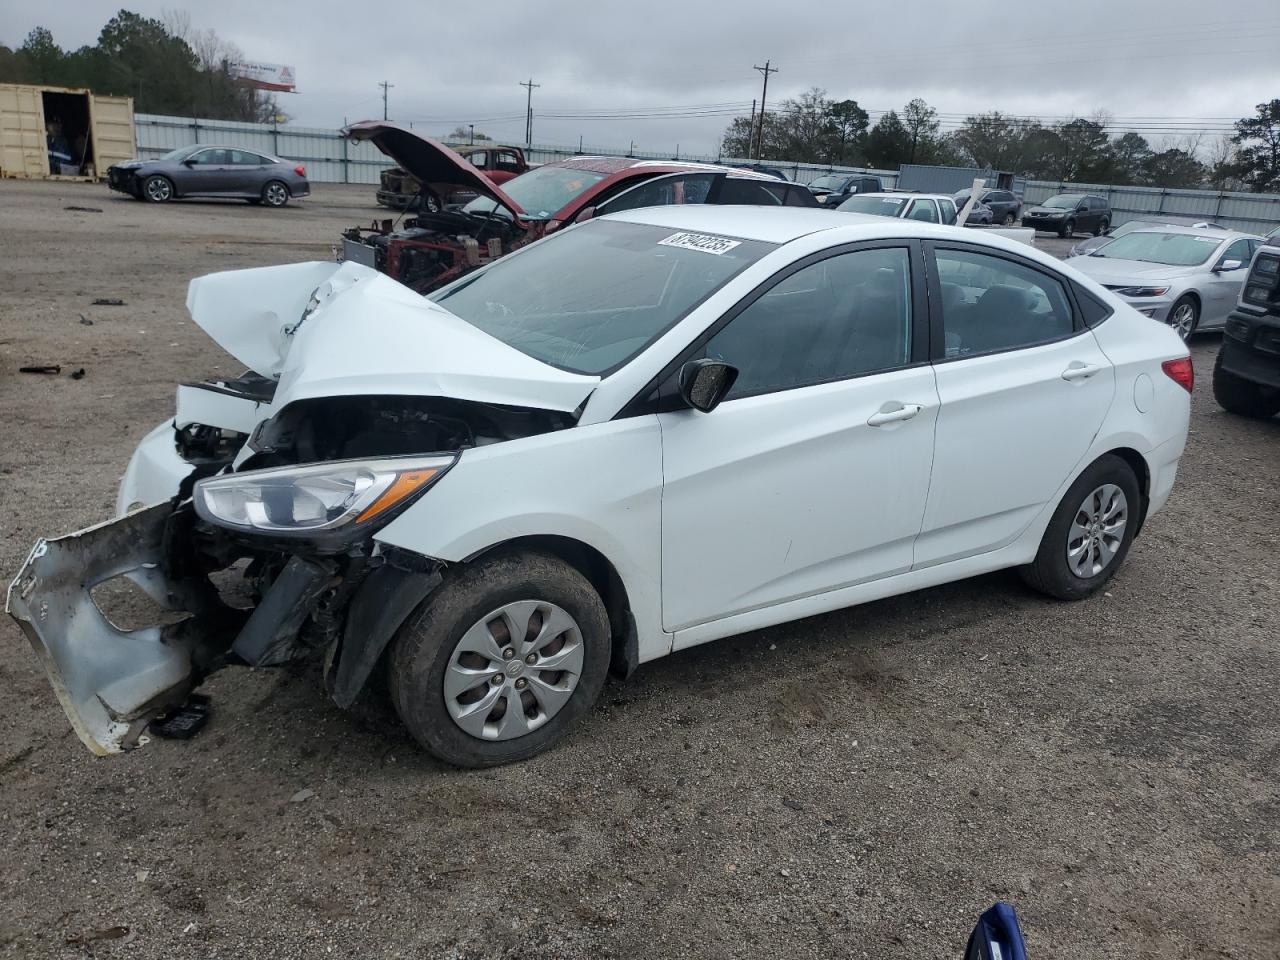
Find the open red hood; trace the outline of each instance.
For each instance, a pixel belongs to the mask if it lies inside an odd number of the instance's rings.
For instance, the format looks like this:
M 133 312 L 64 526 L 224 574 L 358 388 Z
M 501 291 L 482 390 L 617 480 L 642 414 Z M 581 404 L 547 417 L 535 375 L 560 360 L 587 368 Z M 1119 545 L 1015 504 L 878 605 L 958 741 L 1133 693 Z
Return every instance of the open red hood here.
M 524 210 L 475 167 L 444 144 L 416 133 L 393 122 L 371 120 L 354 123 L 343 129 L 343 135 L 354 141 L 370 140 L 386 155 L 421 182 L 430 186 L 441 198 L 457 190 L 470 190 L 494 200 L 520 218 L 524 216 Z

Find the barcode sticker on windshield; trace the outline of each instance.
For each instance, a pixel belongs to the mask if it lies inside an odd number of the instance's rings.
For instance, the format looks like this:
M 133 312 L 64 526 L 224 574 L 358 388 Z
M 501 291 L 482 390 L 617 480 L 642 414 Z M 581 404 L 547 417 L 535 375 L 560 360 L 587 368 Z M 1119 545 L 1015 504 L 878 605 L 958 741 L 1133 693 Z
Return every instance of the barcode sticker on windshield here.
M 672 235 L 658 242 L 661 245 L 671 246 L 698 251 L 715 255 L 721 255 L 740 245 L 741 241 L 732 240 L 725 238 L 686 232 Z
M 1219 238 L 1211 237 L 1193 237 L 1196 241 L 1204 243 L 1217 244 L 1221 242 Z

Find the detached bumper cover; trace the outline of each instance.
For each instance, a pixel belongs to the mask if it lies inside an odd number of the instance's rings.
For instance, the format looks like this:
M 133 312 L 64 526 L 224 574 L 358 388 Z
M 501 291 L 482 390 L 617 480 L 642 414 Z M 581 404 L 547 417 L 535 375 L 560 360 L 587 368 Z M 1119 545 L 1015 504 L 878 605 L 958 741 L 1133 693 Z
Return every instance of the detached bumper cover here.
M 210 612 L 210 599 L 195 581 L 173 582 L 162 571 L 166 523 L 174 508 L 166 502 L 58 539 L 38 540 L 7 592 L 6 611 L 17 621 L 42 660 L 51 683 L 77 735 L 93 753 L 106 756 L 135 746 L 148 721 L 183 702 L 220 646 L 189 618 L 165 625 L 124 631 L 111 623 L 96 606 L 89 592 L 100 584 L 126 574 L 160 605 L 171 611 Z

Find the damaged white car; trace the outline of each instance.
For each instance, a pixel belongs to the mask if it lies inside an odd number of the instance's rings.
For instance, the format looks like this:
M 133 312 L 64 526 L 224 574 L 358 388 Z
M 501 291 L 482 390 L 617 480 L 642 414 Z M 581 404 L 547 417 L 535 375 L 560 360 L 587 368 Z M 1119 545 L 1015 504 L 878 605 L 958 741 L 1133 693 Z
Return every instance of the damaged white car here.
M 241 378 L 179 387 L 176 415 L 144 438 L 123 477 L 116 519 L 69 536 L 38 542 L 8 591 L 8 609 L 30 638 L 79 737 L 98 754 L 136 746 L 151 722 L 173 722 L 203 678 L 222 667 L 324 657 L 326 690 L 339 706 L 352 705 L 375 669 L 385 670 L 397 712 L 419 744 L 454 765 L 483 766 L 526 758 L 552 745 L 594 702 L 608 674 L 708 640 L 1010 566 L 1050 596 L 1086 598 L 1113 575 L 1143 523 L 1168 498 L 1188 428 L 1191 363 L 1180 339 L 1065 265 L 1019 243 L 928 224 L 779 208 L 662 206 L 577 224 L 423 297 L 360 264 L 310 263 L 215 274 L 192 281 L 187 304 L 193 320 L 250 370 Z M 94 602 L 95 589 L 125 576 L 182 619 L 130 630 L 113 625 Z M 228 602 L 238 586 L 250 602 Z

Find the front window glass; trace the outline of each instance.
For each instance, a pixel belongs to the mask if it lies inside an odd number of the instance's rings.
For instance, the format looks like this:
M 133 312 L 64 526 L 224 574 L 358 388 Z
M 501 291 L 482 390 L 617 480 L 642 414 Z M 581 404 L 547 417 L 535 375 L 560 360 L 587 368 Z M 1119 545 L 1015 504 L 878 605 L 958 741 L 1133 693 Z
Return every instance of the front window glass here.
M 629 189 L 599 206 L 598 211 L 600 215 L 652 206 L 705 203 L 712 184 L 718 174 L 702 173 L 698 174 L 680 174 L 655 178 Z
M 846 181 L 846 177 L 828 175 L 815 179 L 809 183 L 809 187 L 816 190 L 839 192 Z
M 554 166 L 544 166 L 515 177 L 502 186 L 502 190 L 524 210 L 526 220 L 548 220 L 592 186 L 605 178 L 607 174 L 594 171 Z M 481 214 L 496 213 L 502 216 L 510 215 L 495 200 L 481 196 L 465 205 L 464 212 Z
M 431 300 L 491 336 L 538 360 L 576 373 L 602 375 L 628 362 L 706 297 L 773 248 L 774 244 L 598 219 L 579 226 L 497 262 L 430 295 Z
M 1044 207 L 1058 209 L 1073 209 L 1077 206 L 1081 199 L 1080 195 L 1059 195 L 1048 199 L 1041 205 Z
M 869 214 L 879 216 L 898 217 L 907 201 L 902 198 L 885 197 L 869 194 L 867 195 L 856 195 L 839 205 L 838 210 L 845 212 Z
M 1099 257 L 1138 261 L 1179 266 L 1194 266 L 1207 262 L 1217 249 L 1221 242 L 1219 238 L 1200 236 L 1190 234 L 1145 231 L 1130 233 L 1113 241 L 1096 251 L 1095 255 Z
M 776 284 L 708 341 L 705 355 L 737 366 L 740 374 L 725 399 L 797 388 L 892 369 L 907 364 L 910 354 L 910 272 L 908 251 L 900 247 L 850 252 L 813 263 Z

